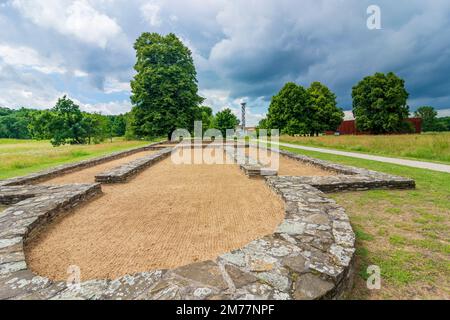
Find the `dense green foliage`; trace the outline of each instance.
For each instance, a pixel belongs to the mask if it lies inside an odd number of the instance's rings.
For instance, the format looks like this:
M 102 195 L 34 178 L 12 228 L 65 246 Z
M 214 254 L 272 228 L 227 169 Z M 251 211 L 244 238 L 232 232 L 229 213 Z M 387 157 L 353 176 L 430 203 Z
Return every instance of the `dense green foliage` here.
M 353 106 L 353 113 L 355 117 L 357 126 L 360 131 L 370 132 L 376 134 L 400 132 L 404 132 L 410 130 L 404 120 L 409 117 L 409 108 L 407 104 L 408 93 L 405 88 L 405 81 L 391 72 L 386 74 L 379 73 L 366 77 L 352 88 Z
M 137 61 L 134 67 L 137 73 L 131 83 L 132 93 L 131 99 L 133 106 L 130 130 L 134 136 L 147 138 L 158 136 L 169 136 L 176 128 L 184 128 L 189 130 L 193 128 L 194 120 L 201 120 L 202 115 L 198 107 L 204 99 L 199 96 L 195 68 L 190 50 L 173 34 L 163 36 L 156 33 L 143 33 L 137 40 L 134 45 Z
M 325 86 L 318 82 L 313 82 L 309 88 L 305 90 L 302 86 L 290 82 L 285 84 L 278 94 L 273 97 L 270 104 L 267 119 L 260 122 L 258 127 L 266 129 L 279 129 L 282 133 L 292 135 L 298 134 L 303 135 L 312 135 L 321 133 L 328 130 L 335 130 L 343 120 L 343 111 L 337 107 L 336 98 L 335 94 Z
M 450 131 L 450 117 L 439 117 L 441 118 L 437 118 L 437 130 L 435 131 Z
M 450 117 L 442 118 L 437 118 L 437 111 L 433 107 L 429 106 L 422 106 L 417 109 L 414 114 L 418 117 L 422 118 L 422 129 L 424 132 L 428 132 L 432 131 L 435 132 L 450 131 Z
M 232 112 L 229 108 L 226 108 L 215 115 L 213 123 L 213 127 L 221 131 L 224 138 L 226 137 L 226 130 L 229 129 L 235 129 L 238 124 L 239 126 L 239 121 L 237 117 Z
M 29 129 L 29 125 L 33 118 L 33 115 L 39 111 L 30 109 L 22 108 L 18 110 L 14 110 L 0 107 L 0 138 L 28 139 L 32 137 L 32 135 Z
M 51 140 L 53 145 L 72 144 L 98 143 L 109 137 L 123 136 L 125 134 L 126 120 L 124 115 L 112 116 L 106 116 L 96 113 L 93 114 L 80 111 L 80 108 L 71 100 L 64 96 L 57 103 L 55 107 L 49 110 L 39 110 L 22 108 L 18 110 L 4 108 L 0 108 L 0 138 Z
M 342 122 L 344 117 L 343 110 L 337 107 L 336 96 L 329 88 L 319 82 L 313 82 L 307 90 L 308 98 L 308 105 L 313 108 L 313 119 L 314 119 L 312 128 L 317 134 L 328 130 L 335 131 Z
M 213 111 L 210 107 L 206 106 L 201 106 L 200 108 L 201 118 L 199 118 L 202 122 L 202 127 L 204 133 L 208 128 L 213 128 L 214 124 L 214 120 Z

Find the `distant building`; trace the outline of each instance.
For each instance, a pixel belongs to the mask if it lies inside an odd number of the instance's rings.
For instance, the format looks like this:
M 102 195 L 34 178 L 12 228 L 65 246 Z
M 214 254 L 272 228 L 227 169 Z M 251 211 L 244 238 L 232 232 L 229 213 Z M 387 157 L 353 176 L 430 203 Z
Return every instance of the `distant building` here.
M 329 135 L 333 135 L 337 133 L 339 134 L 346 135 L 357 135 L 368 134 L 370 133 L 358 131 L 357 129 L 355 120 L 344 120 L 335 132 L 333 131 L 327 131 L 326 134 Z M 415 130 L 415 133 L 418 134 L 422 132 L 422 119 L 420 118 L 409 118 L 404 121 L 406 121 L 412 124 Z

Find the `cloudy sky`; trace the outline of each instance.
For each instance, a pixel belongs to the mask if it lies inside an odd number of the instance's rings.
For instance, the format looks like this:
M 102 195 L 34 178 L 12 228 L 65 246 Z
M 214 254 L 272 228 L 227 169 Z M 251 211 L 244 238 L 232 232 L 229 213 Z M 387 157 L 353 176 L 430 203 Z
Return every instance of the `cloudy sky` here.
M 339 105 L 345 110 L 351 110 L 351 87 L 363 77 L 378 71 L 385 72 L 392 71 L 404 78 L 410 95 L 409 104 L 412 110 L 421 105 L 431 105 L 441 110 L 440 115 L 450 115 L 450 0 L 402 0 L 398 1 L 330 0 L 126 0 L 0 0 L 0 105 L 15 108 L 22 106 L 41 108 L 52 107 L 59 96 L 67 94 L 79 103 L 84 110 L 115 114 L 129 111 L 131 107 L 129 82 L 133 75 L 134 56 L 133 43 L 142 32 L 176 33 L 192 51 L 198 74 L 200 93 L 216 111 L 228 106 L 237 111 L 242 98 L 248 101 L 250 124 L 255 124 L 266 112 L 271 97 L 289 80 L 307 86 L 313 81 L 320 81 L 327 85 L 337 94 Z M 367 7 L 374 4 L 381 8 L 381 30 L 367 29 Z

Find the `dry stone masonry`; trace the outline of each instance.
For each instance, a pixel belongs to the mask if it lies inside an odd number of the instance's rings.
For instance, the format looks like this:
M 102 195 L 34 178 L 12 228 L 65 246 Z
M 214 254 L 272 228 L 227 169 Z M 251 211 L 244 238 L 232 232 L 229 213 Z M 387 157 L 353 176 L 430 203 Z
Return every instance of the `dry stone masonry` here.
M 226 253 L 212 260 L 195 263 L 170 270 L 155 270 L 129 275 L 113 280 L 100 279 L 82 282 L 79 287 L 68 287 L 67 282 L 55 281 L 34 274 L 28 269 L 23 249 L 24 245 L 57 216 L 71 213 L 70 209 L 102 193 L 100 184 L 76 184 L 60 186 L 30 185 L 25 184 L 93 164 L 88 161 L 80 165 L 70 165 L 25 177 L 7 180 L 0 182 L 0 203 L 10 206 L 0 214 L 0 299 L 333 299 L 342 298 L 352 283 L 355 246 L 355 237 L 344 209 L 327 197 L 324 192 L 336 192 L 350 190 L 365 190 L 377 188 L 414 188 L 415 184 L 413 180 L 363 169 L 335 164 L 279 150 L 281 155 L 334 172 L 339 175 L 327 177 L 264 176 L 267 185 L 285 201 L 285 219 L 272 234 L 256 240 L 237 250 Z M 131 162 L 96 177 L 98 181 L 109 183 L 124 181 L 139 171 L 168 156 L 173 148 L 163 148 L 155 154 Z M 240 166 L 247 173 L 252 171 Z M 258 164 L 250 163 L 257 168 Z
M 126 180 L 135 175 L 146 168 L 167 157 L 171 154 L 173 148 L 168 147 L 158 151 L 154 154 L 149 155 L 135 160 L 120 166 L 112 169 L 100 174 L 95 177 L 96 182 L 107 183 L 122 183 L 128 181 Z

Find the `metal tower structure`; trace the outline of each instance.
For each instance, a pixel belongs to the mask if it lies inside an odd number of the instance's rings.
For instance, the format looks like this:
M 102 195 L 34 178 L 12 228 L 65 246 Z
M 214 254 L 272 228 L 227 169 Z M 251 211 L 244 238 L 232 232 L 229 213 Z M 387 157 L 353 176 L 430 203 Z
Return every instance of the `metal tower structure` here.
M 247 103 L 243 102 L 241 104 L 241 109 L 242 119 L 241 121 L 242 131 L 245 132 L 246 122 L 246 104 Z

